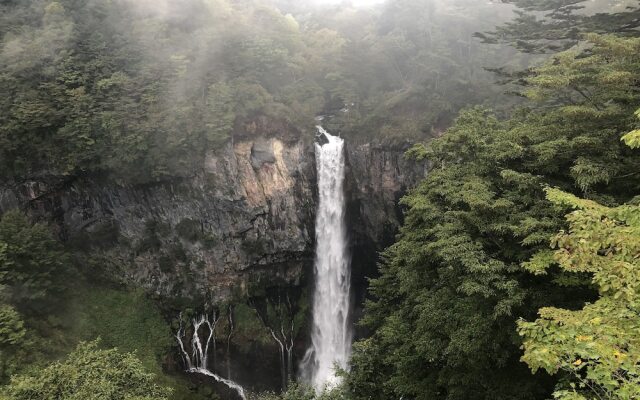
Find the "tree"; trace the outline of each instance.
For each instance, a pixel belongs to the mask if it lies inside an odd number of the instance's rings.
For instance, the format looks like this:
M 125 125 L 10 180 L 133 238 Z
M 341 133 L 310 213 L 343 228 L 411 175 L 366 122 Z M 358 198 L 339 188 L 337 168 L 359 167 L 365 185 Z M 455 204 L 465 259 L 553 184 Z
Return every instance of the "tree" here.
M 25 361 L 25 351 L 28 345 L 28 340 L 27 333 L 24 322 L 21 315 L 13 307 L 0 301 L 0 383 L 4 383 L 9 376 L 17 371 L 21 363 Z
M 566 377 L 556 387 L 553 398 L 565 400 L 602 400 L 606 399 L 627 400 L 640 398 L 640 300 L 638 290 L 640 283 L 640 208 L 636 205 L 624 205 L 612 208 L 553 189 L 547 189 L 547 198 L 558 206 L 576 209 L 566 216 L 569 226 L 568 231 L 561 231 L 550 242 L 555 251 L 543 250 L 523 266 L 534 274 L 546 274 L 551 265 L 557 265 L 564 271 L 571 273 L 587 273 L 592 275 L 592 282 L 598 289 L 600 298 L 576 311 L 552 307 L 539 309 L 539 317 L 535 322 L 518 321 L 518 331 L 524 340 L 524 360 L 533 370 L 544 369 L 552 375 L 561 371 Z
M 272 393 L 264 393 L 257 396 L 254 400 L 345 400 L 349 398 L 342 385 L 340 386 L 332 388 L 328 388 L 320 393 L 318 393 L 311 387 L 294 383 L 285 391 L 279 395 Z
M 621 140 L 630 147 L 633 148 L 640 148 L 640 129 L 634 129 L 634 130 L 624 135 Z M 640 109 L 636 110 L 635 114 L 640 120 Z
M 640 8 L 635 0 L 602 1 L 590 2 L 583 0 L 502 0 L 502 2 L 512 4 L 516 7 L 516 18 L 498 27 L 494 31 L 474 34 L 486 43 L 504 43 L 509 44 L 526 53 L 553 53 L 571 48 L 580 42 L 584 33 L 597 33 L 601 34 L 612 33 L 636 36 L 636 31 L 640 24 Z
M 547 200 L 541 187 L 546 184 L 608 204 L 627 202 L 640 190 L 640 158 L 619 139 L 638 125 L 630 116 L 640 103 L 636 85 L 640 70 L 639 39 L 592 35 L 589 54 L 562 53 L 535 71 L 526 93 L 537 102 L 503 120 L 481 107 L 463 112 L 445 135 L 409 152 L 411 156 L 428 159 L 432 165 L 428 177 L 402 201 L 408 208 L 398 241 L 385 252 L 378 277 L 370 282 L 371 300 L 367 303 L 363 324 L 373 332 L 373 336 L 355 345 L 348 387 L 355 399 L 381 399 L 403 397 L 419 399 L 467 399 L 470 392 L 478 399 L 543 399 L 550 394 L 555 383 L 544 373 L 531 375 L 519 360 L 521 341 L 513 332 L 519 316 L 531 320 L 539 308 L 547 306 L 574 308 L 594 296 L 586 281 L 554 271 L 545 276 L 533 277 L 520 266 L 546 245 L 549 236 L 563 228 L 565 222 L 558 210 Z
M 219 145 L 228 140 L 232 133 L 236 116 L 235 112 L 236 106 L 233 92 L 231 87 L 227 83 L 222 83 L 214 84 L 209 87 L 208 102 L 208 111 L 206 119 L 207 133 L 207 138 L 210 143 Z
M 0 217 L 0 382 L 4 382 L 10 376 L 28 363 L 40 357 L 40 353 L 49 351 L 52 344 L 45 339 L 54 337 L 49 317 L 63 301 L 61 297 L 64 293 L 69 275 L 68 258 L 60 242 L 54 239 L 48 227 L 43 224 L 32 224 L 22 212 L 13 209 Z
M 155 376 L 145 371 L 140 361 L 131 353 L 121 353 L 116 349 L 105 350 L 99 349 L 97 342 L 82 343 L 63 361 L 55 363 L 43 369 L 38 370 L 29 375 L 14 377 L 5 390 L 7 398 L 11 400 L 22 400 L 35 399 L 46 400 L 69 399 L 132 400 L 167 400 L 171 393 L 170 389 L 159 386 L 155 383 Z
M 0 248 L 4 247 L 4 254 L 0 261 L 0 285 L 5 287 L 7 300 L 23 311 L 46 313 L 45 305 L 51 301 L 52 297 L 61 293 L 64 289 L 65 276 L 68 270 L 68 258 L 60 243 L 54 239 L 48 227 L 42 224 L 31 224 L 25 215 L 16 209 L 5 213 L 0 219 Z

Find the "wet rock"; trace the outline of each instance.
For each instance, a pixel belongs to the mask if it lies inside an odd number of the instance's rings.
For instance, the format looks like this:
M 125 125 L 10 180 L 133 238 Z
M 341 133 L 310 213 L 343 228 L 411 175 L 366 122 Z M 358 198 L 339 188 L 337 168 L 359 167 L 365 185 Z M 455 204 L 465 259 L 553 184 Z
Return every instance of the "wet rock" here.
M 329 142 L 328 138 L 323 134 L 319 133 L 318 135 L 317 133 L 314 139 L 315 143 L 319 144 L 321 146 Z

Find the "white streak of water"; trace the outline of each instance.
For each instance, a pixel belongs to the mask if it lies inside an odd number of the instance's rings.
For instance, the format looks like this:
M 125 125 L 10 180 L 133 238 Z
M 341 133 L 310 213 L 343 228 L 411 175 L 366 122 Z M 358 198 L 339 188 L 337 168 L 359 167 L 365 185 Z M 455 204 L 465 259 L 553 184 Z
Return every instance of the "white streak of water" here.
M 184 327 L 182 325 L 182 317 L 180 314 L 180 326 L 175 336 L 179 346 L 184 363 L 188 372 L 197 373 L 211 377 L 217 381 L 236 391 L 243 400 L 247 400 L 243 387 L 231 380 L 221 377 L 208 369 L 208 352 L 209 346 L 214 336 L 215 325 L 218 319 L 214 313 L 214 324 L 209 321 L 208 316 L 204 315 L 197 319 L 192 320 L 194 330 L 191 341 L 192 347 L 192 352 L 191 357 L 186 351 L 183 343 L 183 339 L 186 335 Z M 199 333 L 201 325 L 206 325 L 209 330 L 204 348 L 201 342 Z
M 335 374 L 335 366 L 347 370 L 351 349 L 352 335 L 349 319 L 350 293 L 350 262 L 347 250 L 347 241 L 345 215 L 344 180 L 345 171 L 344 148 L 344 139 L 328 134 L 321 126 L 317 126 L 319 136 L 323 136 L 327 143 L 321 144 L 316 143 L 315 148 L 318 181 L 319 203 L 316 218 L 316 254 L 314 271 L 315 277 L 315 286 L 313 302 L 313 325 L 311 335 L 312 343 L 301 365 L 303 376 L 319 391 L 337 384 L 340 380 Z

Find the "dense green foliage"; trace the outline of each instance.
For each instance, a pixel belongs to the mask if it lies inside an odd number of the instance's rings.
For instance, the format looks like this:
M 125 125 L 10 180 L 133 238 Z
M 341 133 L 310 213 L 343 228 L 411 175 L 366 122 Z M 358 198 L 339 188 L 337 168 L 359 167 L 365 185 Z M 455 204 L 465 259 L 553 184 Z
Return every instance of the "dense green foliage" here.
M 419 139 L 441 133 L 450 123 L 461 107 L 476 104 L 503 106 L 512 104 L 514 99 L 501 95 L 505 88 L 494 83 L 494 77 L 484 69 L 488 67 L 506 66 L 511 69 L 520 69 L 527 66 L 528 57 L 524 57 L 505 46 L 477 46 L 473 39 L 474 32 L 490 28 L 509 19 L 511 10 L 507 7 L 469 0 L 397 0 L 384 3 L 379 11 L 372 15 L 347 9 L 329 9 L 319 16 L 332 29 L 337 31 L 346 38 L 344 60 L 338 66 L 339 76 L 335 72 L 327 74 L 327 78 L 343 77 L 347 80 L 331 92 L 351 90 L 353 94 L 345 95 L 348 112 L 341 113 L 326 125 L 333 131 L 345 131 L 349 136 L 356 135 L 370 137 Z
M 254 400 L 345 400 L 349 398 L 343 387 L 329 388 L 317 394 L 314 389 L 305 385 L 293 384 L 289 389 L 279 395 L 274 393 L 264 393 L 256 396 Z
M 552 241 L 553 252 L 545 250 L 535 255 L 533 259 L 525 264 L 525 268 L 537 274 L 545 274 L 551 264 L 558 264 L 562 270 L 572 273 L 589 273 L 601 296 L 598 300 L 577 311 L 548 307 L 539 310 L 540 318 L 533 322 L 518 321 L 519 334 L 524 337 L 525 354 L 522 358 L 534 371 L 542 367 L 552 374 L 562 370 L 568 377 L 559 382 L 553 398 L 565 400 L 600 400 L 604 399 L 627 400 L 640 398 L 640 304 L 638 300 L 638 288 L 640 284 L 640 207 L 636 205 L 625 205 L 614 208 L 604 207 L 595 202 L 581 199 L 557 190 L 548 189 L 547 198 L 555 204 L 564 207 L 568 206 L 578 210 L 567 215 L 569 230 L 560 232 Z
M 140 292 L 130 292 L 111 289 L 90 287 L 81 291 L 73 301 L 74 307 L 73 317 L 74 321 L 73 326 L 74 335 L 84 340 L 92 340 L 97 337 L 101 337 L 101 344 L 106 347 L 115 347 L 127 352 L 136 352 L 146 369 L 155 373 L 161 373 L 161 364 L 162 358 L 174 344 L 169 327 L 155 305 Z
M 206 150 L 219 150 L 235 135 L 255 134 L 252 122 L 260 117 L 288 123 L 291 129 L 310 137 L 316 114 L 335 113 L 330 127 L 352 136 L 425 137 L 443 129 L 461 107 L 482 101 L 493 105 L 504 100 L 485 67 L 508 61 L 513 52 L 505 48 L 483 49 L 471 45 L 472 32 L 492 27 L 490 20 L 505 21 L 507 16 L 496 18 L 494 8 L 467 0 L 457 0 L 451 4 L 427 0 L 391 3 L 382 10 L 345 10 L 310 14 L 291 5 L 282 5 L 297 15 L 285 14 L 266 1 L 195 0 L 183 2 L 162 1 L 150 3 L 123 0 L 104 2 L 72 0 L 34 0 L 0 3 L 0 176 L 18 178 L 42 173 L 66 175 L 105 173 L 124 181 L 138 182 L 190 174 L 200 165 Z M 463 6 L 480 16 L 470 20 L 459 10 Z
M 640 148 L 640 129 L 634 129 L 633 131 L 629 132 L 623 136 L 621 140 L 629 146 L 633 148 Z M 640 109 L 636 110 L 635 114 L 639 119 L 640 117 Z
M 638 124 L 631 115 L 640 102 L 636 85 L 640 78 L 640 40 L 590 35 L 591 44 L 582 52 L 571 51 L 559 54 L 537 70 L 528 82 L 527 95 L 545 105 L 533 110 L 524 109 L 504 121 L 479 108 L 463 113 L 445 135 L 424 147 L 414 148 L 413 156 L 426 157 L 434 164 L 428 178 L 403 201 L 410 207 L 399 240 L 386 252 L 380 277 L 370 284 L 375 299 L 368 304 L 364 323 L 374 332 L 372 337 L 357 343 L 349 382 L 355 398 L 372 399 L 406 396 L 418 399 L 466 399 L 472 391 L 477 399 L 544 398 L 552 388 L 546 375 L 531 376 L 520 361 L 520 341 L 514 331 L 517 317 L 531 318 L 541 306 L 569 306 L 589 295 L 577 285 L 581 280 L 557 270 L 544 277 L 533 277 L 519 265 L 546 245 L 548 238 L 563 226 L 562 215 L 545 198 L 542 186 L 547 183 L 607 204 L 626 201 L 640 192 L 640 157 L 619 139 Z
M 24 215 L 18 211 L 11 211 L 4 214 L 0 219 L 0 246 L 2 250 L 0 258 L 0 283 L 4 288 L 4 294 L 8 301 L 24 310 L 46 312 L 46 305 L 64 290 L 63 282 L 65 278 L 66 258 L 61 245 L 53 236 L 48 227 L 42 224 L 31 224 Z
M 0 375 L 5 381 L 9 375 L 17 370 L 19 363 L 25 359 L 25 350 L 27 338 L 27 333 L 24 322 L 20 314 L 11 306 L 7 304 L 0 304 L 0 354 L 1 358 L 0 365 Z
M 190 391 L 187 383 L 163 373 L 162 364 L 173 343 L 171 330 L 155 304 L 142 293 L 112 288 L 101 287 L 94 283 L 87 283 L 80 271 L 71 268 L 72 260 L 59 241 L 54 238 L 48 226 L 31 223 L 24 214 L 11 210 L 0 217 L 0 384 L 6 383 L 11 375 L 25 372 L 36 366 L 43 366 L 68 352 L 81 340 L 93 340 L 100 337 L 102 347 L 115 347 L 127 352 L 136 352 L 145 369 L 155 374 L 154 382 L 174 388 L 172 399 L 200 399 L 195 391 Z
M 488 33 L 475 33 L 486 43 L 510 43 L 523 52 L 536 53 L 555 52 L 561 50 L 566 50 L 579 43 L 585 33 L 597 33 L 601 34 L 612 33 L 623 35 L 637 36 L 637 30 L 640 25 L 640 8 L 636 0 L 621 0 L 605 2 L 578 0 L 503 0 L 503 2 L 513 4 L 518 7 L 516 11 L 516 18 Z
M 68 274 L 68 259 L 59 242 L 54 239 L 48 227 L 42 224 L 31 224 L 20 211 L 10 211 L 0 217 L 0 383 L 6 381 L 10 375 L 18 370 L 20 366 L 41 358 L 42 354 L 49 352 L 56 341 L 48 332 L 56 323 L 48 315 L 63 302 L 65 287 L 64 282 Z
M 64 361 L 55 363 L 48 367 L 24 376 L 14 377 L 11 382 L 5 390 L 7 399 L 14 400 L 53 400 L 64 399 L 73 400 L 89 399 L 112 400 L 167 400 L 171 390 L 154 384 L 154 375 L 145 372 L 141 363 L 132 353 L 121 353 L 115 349 L 109 350 L 100 350 L 95 342 L 81 344 Z

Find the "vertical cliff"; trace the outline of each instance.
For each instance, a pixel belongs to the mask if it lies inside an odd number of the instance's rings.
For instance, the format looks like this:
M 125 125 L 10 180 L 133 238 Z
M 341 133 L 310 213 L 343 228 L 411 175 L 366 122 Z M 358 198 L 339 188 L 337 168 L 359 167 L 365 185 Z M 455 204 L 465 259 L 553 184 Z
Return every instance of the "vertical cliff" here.
M 0 185 L 0 213 L 16 206 L 27 210 L 37 218 L 50 221 L 64 240 L 90 254 L 109 261 L 109 276 L 142 287 L 159 296 L 197 298 L 206 296 L 221 300 L 243 293 L 254 283 L 297 285 L 304 272 L 312 267 L 313 258 L 315 198 L 315 160 L 311 143 L 301 140 L 300 135 L 279 134 L 277 130 L 253 124 L 223 149 L 207 152 L 201 169 L 194 171 L 192 176 L 141 185 L 126 185 L 95 177 L 60 177 L 44 176 L 19 182 L 5 182 Z M 363 276 L 371 273 L 375 266 L 375 251 L 388 244 L 400 223 L 397 199 L 424 174 L 424 166 L 403 159 L 404 146 L 385 146 L 377 143 L 347 146 L 347 173 L 348 223 L 356 284 L 362 286 Z
M 350 237 L 350 244 L 352 259 L 352 274 L 355 302 L 357 306 L 361 304 L 366 293 L 367 278 L 376 276 L 379 251 L 392 244 L 395 236 L 402 222 L 402 210 L 398 203 L 401 197 L 426 175 L 426 163 L 407 159 L 404 155 L 410 144 L 406 143 L 385 144 L 377 142 L 347 146 L 347 161 L 348 165 L 347 180 L 348 208 L 347 214 Z M 356 306 L 355 317 L 357 318 L 360 311 Z

